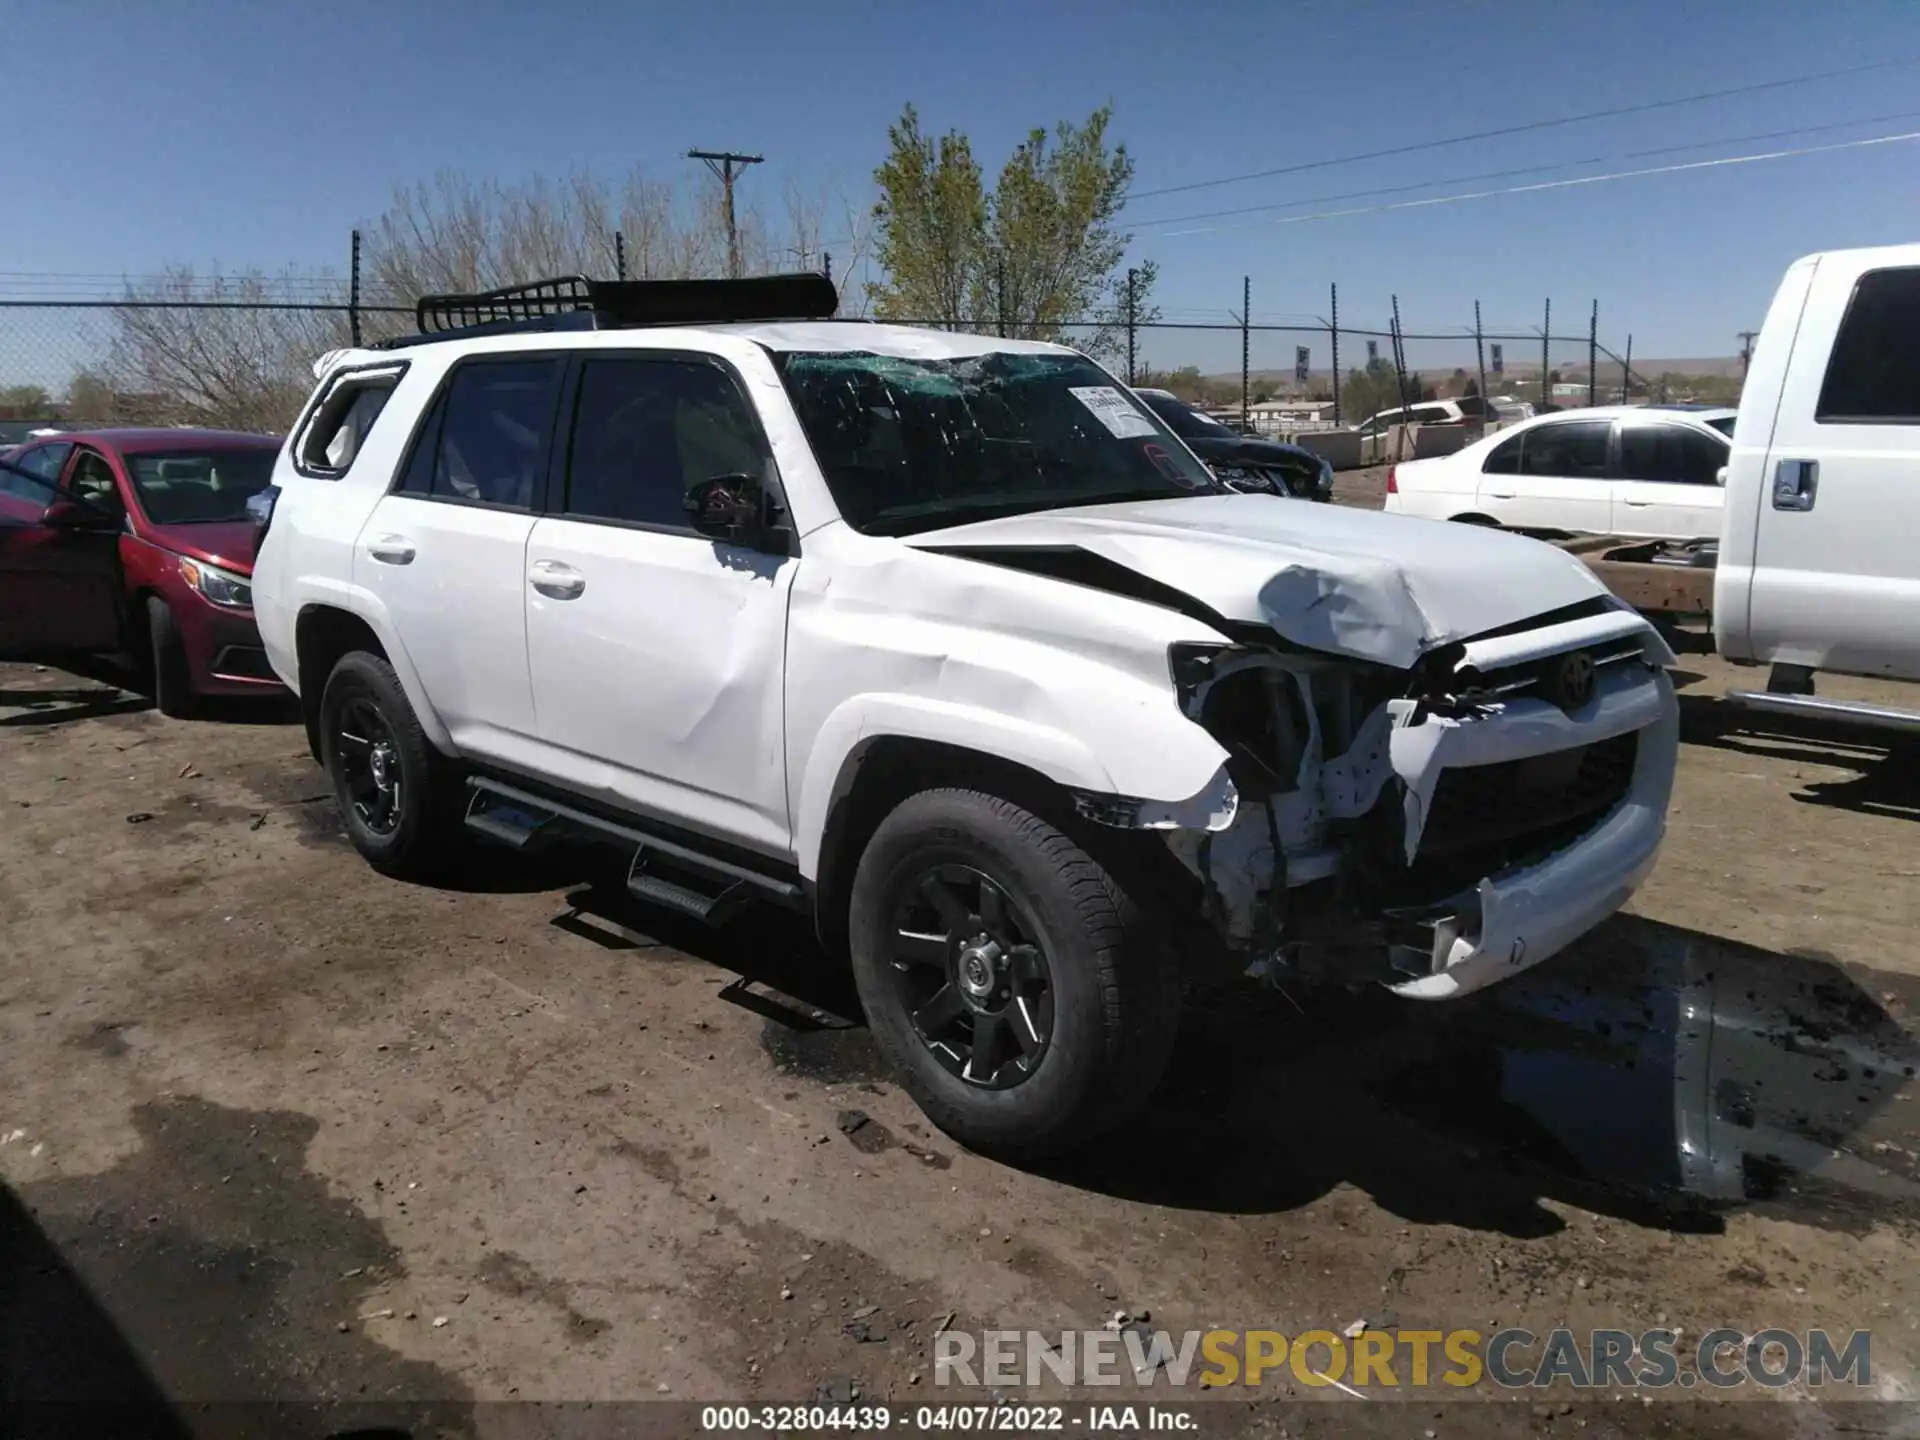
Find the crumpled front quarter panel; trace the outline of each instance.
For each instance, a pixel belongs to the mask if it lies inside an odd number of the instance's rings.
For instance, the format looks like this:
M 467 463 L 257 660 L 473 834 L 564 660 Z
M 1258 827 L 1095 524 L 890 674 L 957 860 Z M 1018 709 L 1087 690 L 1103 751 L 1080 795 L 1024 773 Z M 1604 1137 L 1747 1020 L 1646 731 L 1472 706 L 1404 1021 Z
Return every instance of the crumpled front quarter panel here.
M 836 525 L 808 536 L 806 559 L 791 598 L 786 706 L 789 773 L 801 872 L 816 875 L 821 840 L 833 803 L 850 785 L 859 755 L 877 738 L 889 736 L 940 742 L 1020 764 L 1070 788 L 1163 801 L 1189 800 L 1215 778 L 1227 755 L 1218 743 L 1180 711 L 1170 674 L 1167 649 L 1177 641 L 1219 642 L 1224 638 L 1200 621 L 1152 605 L 982 562 L 926 552 Z

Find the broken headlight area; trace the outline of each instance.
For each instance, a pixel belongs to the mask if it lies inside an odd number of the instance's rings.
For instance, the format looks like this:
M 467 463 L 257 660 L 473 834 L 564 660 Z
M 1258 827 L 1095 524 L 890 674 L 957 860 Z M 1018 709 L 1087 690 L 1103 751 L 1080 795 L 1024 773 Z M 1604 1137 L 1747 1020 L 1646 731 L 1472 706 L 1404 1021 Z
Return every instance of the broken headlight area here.
M 1198 887 L 1209 928 L 1242 970 L 1255 975 L 1394 982 L 1428 974 L 1458 940 L 1478 940 L 1480 881 L 1542 862 L 1582 839 L 1626 799 L 1633 784 L 1641 737 L 1635 730 L 1551 751 L 1398 772 L 1394 765 L 1397 732 L 1438 735 L 1499 718 L 1515 702 L 1546 700 L 1573 718 L 1602 688 L 1618 688 L 1621 666 L 1651 664 L 1640 638 L 1607 636 L 1572 651 L 1533 653 L 1516 641 L 1512 663 L 1472 667 L 1469 655 L 1501 659 L 1497 648 L 1456 645 L 1435 651 L 1411 672 L 1248 644 L 1175 646 L 1169 665 L 1182 710 L 1221 744 L 1238 803 L 1230 822 L 1207 829 L 1168 829 L 1161 838 Z M 1585 693 L 1566 693 L 1568 672 L 1591 683 Z

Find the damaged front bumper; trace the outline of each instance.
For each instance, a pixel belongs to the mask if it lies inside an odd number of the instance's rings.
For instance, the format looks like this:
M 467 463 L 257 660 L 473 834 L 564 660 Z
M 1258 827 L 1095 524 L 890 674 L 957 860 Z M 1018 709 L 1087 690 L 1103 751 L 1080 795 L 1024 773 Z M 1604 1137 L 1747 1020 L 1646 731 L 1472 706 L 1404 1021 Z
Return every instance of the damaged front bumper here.
M 1413 999 L 1449 999 L 1477 990 L 1549 958 L 1622 907 L 1653 868 L 1663 836 L 1677 758 L 1678 708 L 1670 678 L 1659 670 L 1615 677 L 1595 699 L 1592 715 L 1568 716 L 1537 700 L 1493 730 L 1474 731 L 1472 722 L 1426 737 L 1415 731 L 1395 732 L 1395 767 L 1408 782 L 1408 807 L 1431 793 L 1442 768 L 1546 753 L 1635 731 L 1640 735 L 1627 794 L 1592 830 L 1542 861 L 1483 878 L 1472 891 L 1418 918 L 1432 938 L 1424 953 L 1404 944 L 1395 945 L 1395 968 L 1424 970 L 1388 988 Z
M 1156 806 L 1079 796 L 1082 815 L 1105 824 L 1157 832 L 1202 890 L 1208 919 L 1228 952 L 1253 974 L 1308 973 L 1374 980 L 1411 999 L 1445 999 L 1467 994 L 1545 960 L 1621 907 L 1650 872 L 1663 837 L 1678 744 L 1678 704 L 1657 650 L 1641 660 L 1609 666 L 1596 679 L 1590 700 L 1570 711 L 1535 695 L 1502 698 L 1440 714 L 1406 699 L 1386 702 L 1353 728 L 1346 751 L 1326 759 L 1314 690 L 1327 679 L 1297 675 L 1305 735 L 1295 784 L 1260 798 L 1237 792 L 1226 773 L 1185 804 Z M 1599 803 L 1571 825 L 1522 835 L 1505 860 L 1434 885 L 1428 854 L 1449 849 L 1461 811 L 1438 801 L 1450 771 L 1459 779 L 1532 765 L 1547 769 L 1633 735 L 1631 773 Z M 1354 825 L 1374 824 L 1396 853 L 1386 855 L 1353 842 Z M 1417 905 L 1406 900 L 1406 891 L 1426 892 Z

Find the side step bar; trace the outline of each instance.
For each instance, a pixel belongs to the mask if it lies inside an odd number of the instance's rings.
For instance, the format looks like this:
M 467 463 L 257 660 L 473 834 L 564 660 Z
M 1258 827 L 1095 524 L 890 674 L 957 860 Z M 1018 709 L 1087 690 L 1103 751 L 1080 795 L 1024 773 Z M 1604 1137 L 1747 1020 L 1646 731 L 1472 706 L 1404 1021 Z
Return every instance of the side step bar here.
M 1779 716 L 1847 722 L 1877 729 L 1920 734 L 1920 713 L 1861 702 L 1838 701 L 1809 695 L 1768 692 L 1733 691 L 1726 694 L 1726 702 L 1741 709 Z
M 626 888 L 636 897 L 715 924 L 739 903 L 752 897 L 795 909 L 804 908 L 804 893 L 800 885 L 529 792 L 488 777 L 469 777 L 466 824 L 472 830 L 524 852 L 569 830 L 585 831 L 587 836 L 632 848 Z

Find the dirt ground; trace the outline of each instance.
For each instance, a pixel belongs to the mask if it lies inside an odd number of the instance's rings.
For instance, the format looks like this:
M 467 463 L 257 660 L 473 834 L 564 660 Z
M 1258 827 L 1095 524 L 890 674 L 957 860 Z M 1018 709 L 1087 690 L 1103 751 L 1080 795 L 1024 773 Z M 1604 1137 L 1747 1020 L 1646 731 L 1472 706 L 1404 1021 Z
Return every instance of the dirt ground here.
M 276 1433 L 337 1433 L 374 1414 L 418 1435 L 560 1433 L 562 1414 L 495 1402 L 600 1401 L 605 1433 L 697 1433 L 697 1411 L 603 1407 L 613 1401 L 933 1400 L 930 1341 L 936 1329 L 1098 1329 L 1121 1309 L 1163 1328 L 1592 1329 L 1872 1330 L 1870 1405 L 1748 1385 L 1732 1396 L 1370 1391 L 1278 1383 L 1206 1396 L 1200 1434 L 1912 1434 L 1920 1343 L 1920 1125 L 1914 1112 L 1920 787 L 1910 751 L 1853 735 L 1740 730 L 1713 698 L 1756 674 L 1686 656 L 1687 736 L 1666 852 L 1630 911 L 1528 977 L 1453 1007 L 1257 995 L 1188 1013 L 1173 1078 L 1147 1115 L 1091 1153 L 1035 1173 L 981 1160 L 928 1129 L 876 1060 L 842 978 L 788 922 L 759 916 L 711 933 L 622 905 L 590 853 L 539 863 L 482 852 L 459 890 L 403 885 L 376 876 L 349 850 L 299 729 L 270 714 L 171 723 L 103 681 L 23 665 L 0 669 L 0 1403 L 105 1395 L 137 1407 L 144 1434 L 236 1433 L 235 1400 L 306 1402 Z

